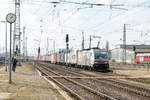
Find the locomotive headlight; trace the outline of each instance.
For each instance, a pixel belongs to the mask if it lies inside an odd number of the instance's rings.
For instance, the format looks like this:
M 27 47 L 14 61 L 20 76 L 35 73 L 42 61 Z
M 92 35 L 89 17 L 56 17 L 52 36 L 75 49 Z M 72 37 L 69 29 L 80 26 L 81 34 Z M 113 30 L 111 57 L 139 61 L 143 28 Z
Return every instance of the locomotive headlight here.
M 105 61 L 104 64 L 107 64 L 109 62 Z
M 96 64 L 100 63 L 96 61 L 94 63 Z

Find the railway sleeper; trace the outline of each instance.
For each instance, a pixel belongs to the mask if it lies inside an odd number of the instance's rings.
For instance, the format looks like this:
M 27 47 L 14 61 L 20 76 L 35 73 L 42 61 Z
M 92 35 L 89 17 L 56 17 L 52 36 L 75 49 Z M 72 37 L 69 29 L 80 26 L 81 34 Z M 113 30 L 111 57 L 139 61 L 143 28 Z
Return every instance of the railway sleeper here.
M 137 95 L 139 95 L 150 98 L 150 95 L 147 93 L 136 90 L 136 91 L 127 87 L 123 87 L 121 85 L 125 83 L 122 83 L 117 81 L 114 81 L 114 80 L 107 80 L 107 79 L 104 80 L 103 81 L 105 81 L 105 82 L 103 82 L 105 85 L 106 83 L 110 85 L 128 91 L 129 92 L 137 94 Z M 112 81 L 112 82 L 115 82 L 116 84 L 111 84 L 107 82 L 106 81 Z M 128 86 L 131 86 L 129 84 L 125 84 L 125 86 L 128 85 Z M 56 74 L 59 75 L 59 74 L 55 73 Z M 101 80 L 100 82 L 102 82 Z M 118 84 L 117 86 L 116 84 Z M 75 83 L 77 84 L 76 82 Z M 47 69 L 47 68 L 46 68 Z M 54 72 L 53 73 L 54 73 Z M 140 88 L 141 89 L 141 88 Z
M 71 79 L 65 78 L 67 80 L 71 82 L 84 88 L 94 93 L 95 94 L 102 96 L 103 98 L 107 98 L 104 100 L 116 100 L 116 99 L 109 96 L 103 93 L 96 91 L 91 88 L 87 87 L 86 86 L 75 81 Z
M 84 88 L 93 93 L 103 97 L 105 100 L 116 100 L 116 99 L 109 96 L 100 92 L 96 91 L 91 88 L 85 86 L 77 82 L 72 80 L 73 79 L 69 79 L 64 77 L 64 79 L 65 79 L 71 82 Z M 58 74 L 59 73 L 54 72 L 49 69 L 49 71 L 57 75 L 62 76 Z M 47 67 L 43 67 L 46 68 L 48 71 L 48 68 Z
M 77 98 L 79 99 L 77 100 L 86 100 L 84 98 L 77 94 L 73 91 L 58 81 L 53 78 L 49 78 L 52 80 L 56 83 L 62 87 L 71 94 L 71 95 L 76 97 Z

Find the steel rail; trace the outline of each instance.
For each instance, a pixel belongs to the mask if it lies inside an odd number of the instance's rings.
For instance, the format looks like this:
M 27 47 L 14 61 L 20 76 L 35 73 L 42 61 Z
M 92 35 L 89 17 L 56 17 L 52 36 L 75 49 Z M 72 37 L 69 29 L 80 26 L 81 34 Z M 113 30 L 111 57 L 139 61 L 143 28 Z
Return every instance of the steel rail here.
M 107 79 L 100 80 L 96 79 L 91 79 L 96 81 L 99 82 L 105 81 L 105 84 L 107 84 L 111 85 L 111 86 L 115 87 L 128 91 L 136 94 L 139 95 L 150 98 L 150 93 L 149 95 L 150 91 L 150 90 L 142 87 L 136 86 L 130 85 L 132 84 L 123 83 L 119 81 L 115 80 Z M 70 73 L 77 75 L 83 76 L 88 75 L 84 73 L 76 74 L 80 72 L 73 72 L 68 70 L 62 69 L 60 69 Z M 106 82 L 107 81 L 111 81 L 111 84 L 107 82 L 107 83 Z M 128 88 L 131 87 L 135 89 L 135 90 Z M 113 86 L 112 82 L 115 83 Z M 90 75 L 88 76 L 92 76 L 94 75 Z M 142 89 L 143 92 L 141 92 Z M 119 85 L 116 85 L 117 84 Z M 146 93 L 147 92 L 149 93 Z
M 108 79 L 108 81 L 111 80 L 109 81 L 113 81 L 120 83 L 120 84 L 129 85 L 131 87 L 137 88 L 141 89 L 150 93 L 150 89 L 138 86 L 134 86 L 131 84 L 124 83 L 118 80 L 118 82 L 117 80 L 113 80 L 110 78 L 111 79 L 105 78 L 102 79 Z M 101 76 L 90 75 L 85 73 L 81 73 L 76 71 L 74 72 L 73 73 L 71 69 L 71 71 L 67 69 L 68 70 L 64 69 L 60 69 L 62 70 L 73 74 L 82 76 L 87 76 L 88 75 L 90 79 L 91 76 L 91 78 L 94 77 L 99 78 Z M 81 74 L 82 74 L 83 75 L 81 75 Z
M 105 81 L 106 82 L 106 81 L 110 81 L 110 83 L 112 83 L 113 82 L 115 84 L 114 86 L 116 85 L 116 87 L 118 87 L 119 88 L 120 87 L 122 89 L 129 91 L 129 92 L 133 92 L 134 93 L 148 98 L 150 98 L 150 90 L 148 90 L 146 88 L 138 87 L 137 86 L 132 86 L 133 85 L 127 84 L 127 83 L 123 83 L 116 80 L 111 80 L 111 79 L 108 80 L 108 79 L 104 79 L 102 81 Z M 110 84 L 110 85 L 113 85 L 113 84 Z M 117 86 L 116 84 L 118 84 Z M 132 88 L 130 88 L 131 86 Z M 132 88 L 134 88 L 133 90 Z M 123 86 L 120 86 L 123 85 Z M 105 80 L 106 80 L 106 81 Z
M 65 77 L 63 78 L 73 83 L 82 87 L 95 94 L 101 96 L 106 99 L 109 100 L 118 100 L 105 94 L 98 91 L 94 90 L 91 88 L 85 86 L 71 79 L 65 78 Z M 61 75 L 53 71 L 46 67 L 44 67 L 48 70 L 46 71 L 49 71 L 59 76 L 61 76 Z M 43 66 L 44 66 L 44 65 L 43 64 Z
M 100 95 L 109 99 L 110 100 L 117 100 L 115 99 L 114 98 L 107 95 L 103 93 L 96 91 L 91 88 L 85 86 L 73 80 L 63 77 L 65 79 L 75 84 L 85 88 L 85 89 L 89 90 L 98 95 Z M 56 75 L 60 76 L 61 75 L 51 70 L 46 67 L 45 68 L 51 72 L 56 74 Z
M 110 81 L 112 81 L 110 83 L 106 82 L 108 83 L 105 82 L 105 84 L 108 84 L 112 86 L 116 86 L 115 87 L 123 89 L 127 91 L 135 93 L 135 94 L 150 98 L 150 89 L 149 89 L 142 87 L 138 86 L 134 86 L 130 84 L 121 82 L 119 81 L 106 78 L 103 78 L 103 80 L 97 79 L 93 79 L 95 78 L 91 79 L 94 80 L 98 82 L 101 82 L 105 80 Z M 83 75 L 81 76 L 86 75 L 88 74 L 77 72 L 76 73 L 68 70 L 60 69 L 74 74 L 75 74 L 79 73 Z M 135 89 L 137 90 L 135 90 L 131 89 L 128 87 L 131 87 Z M 116 83 L 114 84 L 116 85 L 113 85 L 112 82 Z M 121 86 L 117 86 L 116 84 L 117 84 Z M 94 75 L 90 75 L 88 76 L 92 76 Z M 121 85 L 124 85 L 124 87 L 122 86 Z M 142 89 L 143 92 L 141 92 Z M 147 92 L 149 93 L 146 93 Z
M 77 94 L 73 91 L 55 79 L 51 77 L 48 77 L 56 83 L 65 89 L 66 91 L 68 91 L 70 94 L 76 97 L 77 99 L 79 99 L 79 100 L 86 100 L 84 98 Z M 37 67 L 39 71 L 40 70 L 40 72 L 41 72 L 47 75 L 49 75 L 49 73 L 47 71 L 49 70 L 46 70 L 44 68 L 42 69 L 42 68 Z M 44 70 L 44 72 L 43 71 Z M 46 72 L 45 71 L 46 71 Z M 46 72 L 47 72 L 47 73 Z
M 109 82 L 104 79 L 102 80 L 98 80 L 96 81 L 100 82 L 104 84 L 108 84 L 107 85 L 115 87 L 129 92 L 134 93 L 141 96 L 145 97 L 150 98 L 150 95 L 148 93 L 142 92 L 138 90 L 130 89 L 129 87 L 120 85 L 116 83 L 116 84 L 113 83 L 112 85 L 112 82 Z
M 148 79 L 146 77 L 145 80 L 142 78 L 124 78 L 127 80 L 138 82 L 146 84 L 150 84 L 150 80 L 146 80 Z

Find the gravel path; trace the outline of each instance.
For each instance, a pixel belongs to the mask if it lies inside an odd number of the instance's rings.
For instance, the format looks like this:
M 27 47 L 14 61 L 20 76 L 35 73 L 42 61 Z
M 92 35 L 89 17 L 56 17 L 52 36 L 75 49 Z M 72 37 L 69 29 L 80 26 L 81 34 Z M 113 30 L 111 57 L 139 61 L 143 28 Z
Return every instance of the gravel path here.
M 14 71 L 12 74 L 12 79 L 13 83 L 12 84 L 8 84 L 7 77 L 8 77 L 6 72 L 5 72 L 4 68 L 0 69 L 0 96 L 0 100 L 6 99 L 11 100 L 65 100 L 63 96 L 59 94 L 59 92 L 52 86 L 46 81 L 41 77 L 39 76 L 37 72 L 33 67 L 31 64 L 23 64 L 22 66 L 18 66 L 15 73 Z

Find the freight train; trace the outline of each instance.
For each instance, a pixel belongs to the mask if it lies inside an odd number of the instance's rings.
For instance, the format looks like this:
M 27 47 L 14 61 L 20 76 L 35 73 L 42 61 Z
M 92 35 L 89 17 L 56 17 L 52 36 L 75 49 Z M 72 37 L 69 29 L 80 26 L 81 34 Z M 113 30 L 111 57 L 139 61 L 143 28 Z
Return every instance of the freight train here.
M 71 50 L 67 52 L 66 50 L 62 50 L 56 53 L 54 53 L 48 56 L 43 56 L 35 57 L 34 60 L 36 61 L 40 61 L 49 62 L 54 64 L 58 64 L 70 66 L 75 67 L 86 69 L 97 71 L 109 71 L 109 65 L 108 52 L 105 50 L 104 50 L 97 48 L 93 48 L 91 49 L 78 50 L 74 51 L 76 50 Z

